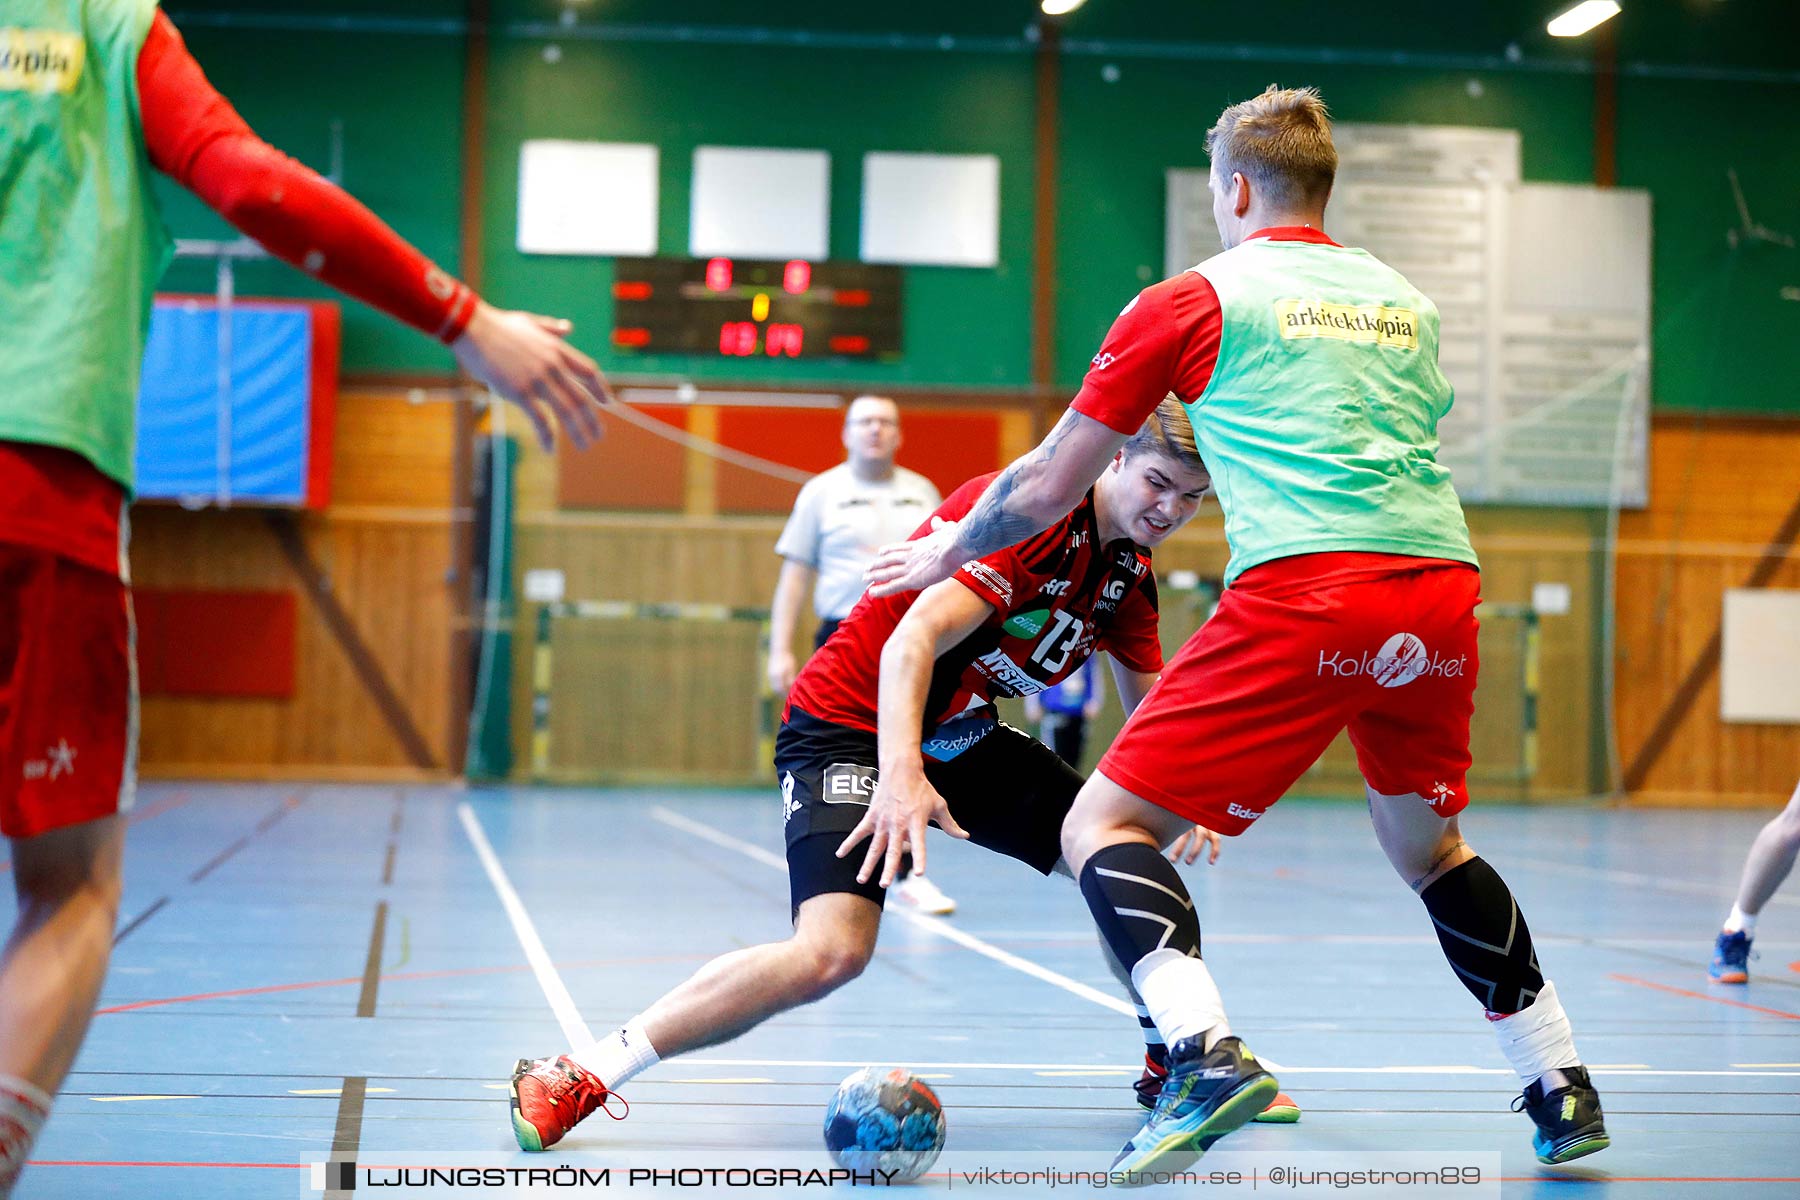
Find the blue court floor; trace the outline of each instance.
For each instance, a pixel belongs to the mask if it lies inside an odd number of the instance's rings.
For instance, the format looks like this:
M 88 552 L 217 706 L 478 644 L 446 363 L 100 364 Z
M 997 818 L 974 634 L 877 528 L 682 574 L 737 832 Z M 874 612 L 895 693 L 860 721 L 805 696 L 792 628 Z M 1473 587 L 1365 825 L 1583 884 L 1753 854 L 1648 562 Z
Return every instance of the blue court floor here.
M 820 1118 L 838 1080 L 865 1063 L 906 1065 L 938 1088 L 950 1121 L 948 1153 L 923 1190 L 1045 1196 L 1049 1183 L 1009 1184 L 978 1172 L 1031 1159 L 1065 1170 L 1101 1171 L 1141 1119 L 1128 1088 L 1142 1055 L 1074 886 L 937 835 L 931 873 L 962 905 L 949 920 L 890 914 L 876 959 L 862 980 L 724 1046 L 659 1065 L 626 1088 L 627 1119 L 592 1118 L 549 1155 L 518 1153 L 508 1124 L 505 1082 L 515 1058 L 564 1050 L 571 1029 L 610 1030 L 716 954 L 787 934 L 779 798 L 771 792 L 158 785 L 145 787 L 130 831 L 127 884 L 114 966 L 85 1048 L 16 1197 L 313 1197 L 336 1178 L 314 1164 L 354 1160 L 368 1168 L 359 1195 L 387 1168 L 415 1165 L 611 1169 L 595 1196 L 623 1190 L 627 1171 L 771 1164 L 825 1171 Z M 1749 987 L 1710 987 L 1704 963 L 1761 814 L 1476 807 L 1464 833 L 1514 886 L 1603 1095 L 1614 1147 L 1560 1173 L 1539 1168 L 1529 1151 L 1529 1120 L 1507 1108 L 1517 1089 L 1478 1008 L 1445 966 L 1420 904 L 1386 866 L 1359 805 L 1286 802 L 1226 850 L 1219 866 L 1185 868 L 1233 1024 L 1306 1111 L 1298 1126 L 1246 1126 L 1200 1163 L 1238 1163 L 1271 1194 L 1270 1168 L 1350 1169 L 1376 1151 L 1483 1170 L 1484 1188 L 1383 1185 L 1293 1194 L 1674 1197 L 1800 1196 L 1800 885 L 1765 910 Z M 471 1186 L 395 1187 L 382 1195 L 575 1195 L 487 1174 Z M 739 1195 L 818 1195 L 803 1182 Z

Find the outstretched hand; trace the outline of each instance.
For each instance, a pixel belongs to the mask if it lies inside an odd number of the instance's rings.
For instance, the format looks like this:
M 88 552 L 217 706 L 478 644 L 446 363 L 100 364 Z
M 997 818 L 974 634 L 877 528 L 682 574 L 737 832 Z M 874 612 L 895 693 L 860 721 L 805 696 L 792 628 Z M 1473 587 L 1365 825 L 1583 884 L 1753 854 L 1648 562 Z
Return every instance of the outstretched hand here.
M 536 432 L 538 442 L 548 452 L 553 446 L 553 415 L 576 448 L 585 448 L 603 435 L 599 408 L 613 399 L 597 363 L 565 341 L 573 326 L 569 321 L 520 311 L 500 310 L 479 301 L 474 315 L 452 347 L 461 368 L 498 395 L 522 409 Z
M 1197 861 L 1210 843 L 1210 853 L 1207 859 L 1209 865 L 1217 862 L 1221 852 L 1220 834 L 1203 826 L 1196 825 L 1181 835 L 1166 852 L 1170 863 L 1185 863 L 1190 865 Z
M 881 597 L 907 591 L 921 590 L 952 576 L 964 561 L 957 548 L 958 523 L 933 516 L 931 532 L 917 539 L 887 544 L 881 547 L 864 574 L 870 596 Z
M 870 843 L 857 877 L 859 883 L 867 883 L 881 863 L 880 885 L 886 889 L 898 877 L 902 857 L 910 850 L 915 874 L 924 874 L 926 862 L 926 828 L 934 821 L 949 835 L 966 840 L 969 836 L 950 815 L 946 802 L 921 772 L 886 771 L 882 774 L 864 817 L 838 847 L 836 857 L 844 858 L 866 837 Z

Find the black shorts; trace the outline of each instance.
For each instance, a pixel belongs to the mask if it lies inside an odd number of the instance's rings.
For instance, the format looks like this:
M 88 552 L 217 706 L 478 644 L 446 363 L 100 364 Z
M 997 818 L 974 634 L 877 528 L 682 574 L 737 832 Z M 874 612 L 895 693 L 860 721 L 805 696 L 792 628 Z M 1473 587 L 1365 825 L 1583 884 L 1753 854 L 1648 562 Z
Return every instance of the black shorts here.
M 777 734 L 774 761 L 782 792 L 793 912 L 806 900 L 825 893 L 852 893 L 882 904 L 886 893 L 875 877 L 864 885 L 855 879 L 867 850 L 866 841 L 842 860 L 834 852 L 865 814 L 879 773 L 876 735 L 830 723 L 793 708 Z M 998 723 L 993 731 L 946 763 L 925 759 L 925 777 L 944 798 L 952 815 L 976 844 L 1014 858 L 1048 876 L 1061 858 L 1060 831 L 1084 778 L 1029 734 Z

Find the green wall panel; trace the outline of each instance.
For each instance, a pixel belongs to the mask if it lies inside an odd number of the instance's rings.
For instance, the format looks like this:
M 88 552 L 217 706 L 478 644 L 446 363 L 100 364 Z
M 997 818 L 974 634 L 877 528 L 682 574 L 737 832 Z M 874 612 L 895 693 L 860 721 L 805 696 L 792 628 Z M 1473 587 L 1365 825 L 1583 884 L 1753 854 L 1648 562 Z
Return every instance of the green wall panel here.
M 578 30 L 554 35 L 558 61 L 515 23 L 556 19 L 562 0 L 495 0 L 482 227 L 486 289 L 495 302 L 573 317 L 577 342 L 618 372 L 839 383 L 1012 387 L 1029 382 L 1033 63 L 1021 42 L 975 50 L 919 50 L 921 33 L 1014 40 L 1030 17 L 1031 3 L 965 6 L 938 0 L 899 16 L 812 1 L 749 12 L 725 0 L 630 0 L 582 10 Z M 529 136 L 645 141 L 661 146 L 661 252 L 686 253 L 691 153 L 700 144 L 823 148 L 833 154 L 831 255 L 857 255 L 861 154 L 872 149 L 996 153 L 1002 160 L 1001 266 L 995 270 L 912 268 L 905 271 L 907 348 L 901 363 L 783 362 L 612 355 L 609 261 L 522 255 L 515 252 L 517 148 Z M 1309 0 L 1279 29 L 1197 15 L 1192 4 L 1090 5 L 1072 21 L 1062 70 L 1056 379 L 1071 390 L 1119 307 L 1162 272 L 1164 169 L 1204 166 L 1203 133 L 1221 107 L 1276 80 L 1320 85 L 1339 119 L 1517 127 L 1528 181 L 1585 182 L 1593 177 L 1593 76 L 1579 71 L 1360 65 L 1340 62 L 1221 61 L 1167 41 L 1341 47 L 1352 53 L 1499 55 L 1511 29 L 1532 61 L 1558 50 L 1532 31 L 1543 15 L 1523 1 L 1428 35 L 1408 4 L 1358 15 L 1355 37 Z M 1628 60 L 1633 52 L 1673 57 L 1683 42 L 1668 16 L 1621 25 L 1618 182 L 1652 190 L 1655 216 L 1655 404 L 1670 409 L 1800 413 L 1800 339 L 1785 288 L 1800 286 L 1800 253 L 1767 245 L 1726 246 L 1736 216 L 1724 169 L 1736 166 L 1758 221 L 1800 233 L 1800 147 L 1790 116 L 1800 108 L 1793 6 L 1748 5 L 1690 16 L 1691 56 L 1789 73 L 1782 82 L 1700 80 L 1645 74 Z M 343 119 L 348 187 L 438 262 L 458 270 L 463 37 L 453 32 L 381 33 L 367 18 L 456 23 L 462 0 L 290 0 L 275 11 L 228 0 L 169 0 L 208 73 L 266 138 L 316 168 L 328 164 L 330 121 Z M 450 364 L 445 350 L 356 304 L 347 304 L 345 364 L 349 370 L 437 370 Z M 894 28 L 913 38 L 908 49 L 678 43 L 663 36 L 676 27 L 813 29 L 856 38 Z M 246 294 L 317 296 L 327 292 L 280 263 L 242 265 L 237 286 Z M 165 182 L 160 194 L 177 235 L 216 238 L 230 232 L 195 200 Z M 168 290 L 212 290 L 211 265 L 179 262 L 164 280 Z M 1767 46 L 1742 51 L 1740 22 L 1769 28 Z M 591 37 L 595 18 L 633 27 L 630 37 Z
M 423 252 L 452 272 L 458 271 L 463 47 L 460 38 L 296 31 L 226 30 L 198 25 L 183 34 L 210 79 L 264 139 L 320 172 L 329 168 L 332 120 L 342 120 L 344 184 L 358 197 Z M 452 365 L 449 353 L 435 342 L 358 303 L 346 301 L 344 328 L 344 367 L 362 371 L 446 370 Z M 235 285 L 239 294 L 337 298 L 337 294 L 277 260 L 238 263 Z M 196 198 L 160 175 L 157 192 L 168 224 L 178 237 L 227 238 L 237 234 Z M 214 291 L 213 263 L 179 259 L 162 279 L 163 291 Z
M 495 301 L 565 315 L 577 322 L 576 343 L 613 370 L 710 378 L 1015 387 L 1028 380 L 1031 235 L 1032 65 L 1026 56 L 900 51 L 839 51 L 562 41 L 558 60 L 548 61 L 542 40 L 504 38 L 494 42 L 485 211 L 486 287 Z M 609 346 L 611 261 L 522 254 L 516 250 L 516 198 L 519 146 L 531 137 L 649 142 L 660 146 L 660 252 L 687 254 L 692 150 L 702 144 L 823 149 L 832 155 L 830 253 L 834 259 L 855 259 L 858 254 L 862 155 L 870 150 L 997 154 L 1001 161 L 1000 265 L 997 269 L 907 268 L 904 274 L 905 354 L 896 364 L 794 359 L 780 362 L 699 356 L 615 355 Z
M 1753 240 L 1731 247 L 1726 234 L 1741 223 L 1726 171 L 1735 167 L 1754 221 L 1793 237 L 1800 237 L 1800 138 L 1793 115 L 1800 111 L 1800 85 L 1628 79 L 1620 82 L 1619 184 L 1650 189 L 1653 195 L 1653 399 L 1660 409 L 1800 413 L 1800 302 L 1783 297 L 1783 289 L 1800 289 L 1800 250 Z

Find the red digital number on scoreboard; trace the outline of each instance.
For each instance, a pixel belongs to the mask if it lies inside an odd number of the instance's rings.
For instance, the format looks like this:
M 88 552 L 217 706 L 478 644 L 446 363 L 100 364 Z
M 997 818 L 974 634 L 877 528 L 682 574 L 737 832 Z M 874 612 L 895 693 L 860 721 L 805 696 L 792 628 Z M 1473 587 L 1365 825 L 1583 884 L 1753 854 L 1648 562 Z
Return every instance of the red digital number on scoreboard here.
M 758 341 L 758 328 L 755 322 L 728 322 L 722 325 L 719 340 L 719 350 L 722 355 L 742 357 L 752 355 L 756 352 Z
M 766 352 L 769 357 L 800 357 L 803 348 L 804 330 L 800 324 L 771 324 L 767 329 Z
M 720 328 L 719 351 L 722 355 L 736 357 L 754 356 L 760 348 L 768 357 L 801 357 L 804 344 L 804 326 L 791 323 L 774 323 L 766 328 L 766 338 L 756 322 L 725 322 Z

